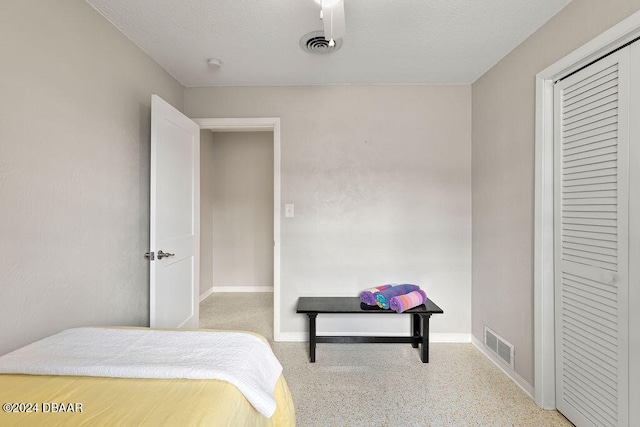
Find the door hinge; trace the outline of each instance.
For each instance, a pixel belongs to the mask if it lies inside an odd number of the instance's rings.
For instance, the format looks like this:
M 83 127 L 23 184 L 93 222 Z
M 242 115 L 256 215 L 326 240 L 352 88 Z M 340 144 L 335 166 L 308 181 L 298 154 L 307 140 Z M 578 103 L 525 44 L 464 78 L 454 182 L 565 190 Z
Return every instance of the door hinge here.
M 147 252 L 146 254 L 145 252 L 145 257 L 147 258 L 151 261 L 153 261 L 155 259 L 154 252 Z

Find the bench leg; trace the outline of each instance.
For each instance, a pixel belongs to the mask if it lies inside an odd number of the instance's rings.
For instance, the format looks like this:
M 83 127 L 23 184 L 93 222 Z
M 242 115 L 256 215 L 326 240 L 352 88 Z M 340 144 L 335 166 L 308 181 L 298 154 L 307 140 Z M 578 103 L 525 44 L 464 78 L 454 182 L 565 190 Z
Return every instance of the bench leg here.
M 412 315 L 411 313 L 411 336 L 414 338 L 419 338 L 421 337 L 420 328 L 421 327 L 420 316 L 417 314 L 413 313 Z M 418 342 L 415 342 L 411 344 L 413 348 L 418 348 L 419 344 Z
M 420 314 L 421 332 L 421 343 L 420 356 L 423 363 L 429 363 L 429 324 L 430 314 Z
M 309 346 L 310 362 L 315 364 L 316 337 L 316 321 L 317 313 L 308 313 L 309 321 Z

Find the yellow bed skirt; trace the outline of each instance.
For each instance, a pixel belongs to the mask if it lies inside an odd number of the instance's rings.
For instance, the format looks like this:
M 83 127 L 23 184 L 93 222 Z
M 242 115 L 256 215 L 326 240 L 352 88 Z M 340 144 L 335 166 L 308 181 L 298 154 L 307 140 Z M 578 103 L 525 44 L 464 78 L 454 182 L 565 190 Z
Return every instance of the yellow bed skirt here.
M 284 377 L 280 376 L 275 391 L 277 406 L 275 414 L 269 420 L 256 411 L 237 388 L 227 382 L 215 380 L 157 379 L 138 379 L 60 376 L 0 375 L 0 401 L 3 405 L 3 410 L 0 414 L 0 426 L 18 425 L 31 426 L 73 425 L 110 426 L 116 425 L 183 426 L 295 426 L 295 415 L 292 399 Z M 4 412 L 8 409 L 19 412 Z

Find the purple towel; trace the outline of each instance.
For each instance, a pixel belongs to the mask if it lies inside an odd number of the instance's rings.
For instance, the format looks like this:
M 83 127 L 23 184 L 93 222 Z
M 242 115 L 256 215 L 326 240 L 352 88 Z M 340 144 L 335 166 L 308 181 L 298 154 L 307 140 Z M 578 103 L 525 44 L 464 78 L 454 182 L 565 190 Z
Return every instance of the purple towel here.
M 407 310 L 418 306 L 424 304 L 427 298 L 426 293 L 422 290 L 418 290 L 402 295 L 395 296 L 390 299 L 390 308 L 398 313 L 401 313 Z
M 411 284 L 403 284 L 401 285 L 397 285 L 383 291 L 375 293 L 376 301 L 378 306 L 384 309 L 389 309 L 389 303 L 391 298 L 395 296 L 406 294 L 420 289 L 419 286 Z
M 376 301 L 374 293 L 385 290 L 392 287 L 392 284 L 384 285 L 368 289 L 364 291 L 360 294 L 360 298 L 362 302 L 368 305 L 372 306 L 376 306 Z

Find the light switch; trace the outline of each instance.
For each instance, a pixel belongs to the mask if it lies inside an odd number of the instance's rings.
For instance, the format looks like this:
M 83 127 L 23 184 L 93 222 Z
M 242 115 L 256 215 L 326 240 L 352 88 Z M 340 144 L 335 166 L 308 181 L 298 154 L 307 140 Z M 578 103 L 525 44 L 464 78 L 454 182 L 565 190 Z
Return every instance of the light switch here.
M 294 204 L 285 204 L 285 218 L 293 218 L 294 216 Z

